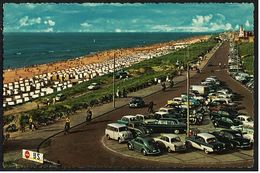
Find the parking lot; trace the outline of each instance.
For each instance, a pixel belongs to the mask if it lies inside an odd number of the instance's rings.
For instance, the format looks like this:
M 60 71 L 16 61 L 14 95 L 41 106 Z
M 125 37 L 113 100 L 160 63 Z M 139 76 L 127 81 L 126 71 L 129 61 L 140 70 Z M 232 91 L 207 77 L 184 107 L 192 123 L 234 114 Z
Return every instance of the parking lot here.
M 243 150 L 239 149 L 227 153 L 219 154 L 206 154 L 202 151 L 194 149 L 183 153 L 164 153 L 159 156 L 144 156 L 140 153 L 135 151 L 129 151 L 126 144 L 118 144 L 118 142 L 113 140 L 106 140 L 104 137 L 104 132 L 107 125 L 108 124 L 116 121 L 125 115 L 147 114 L 147 108 L 130 109 L 128 106 L 124 106 L 106 114 L 93 122 L 87 126 L 83 125 L 76 128 L 67 136 L 60 135 L 53 139 L 50 146 L 46 151 L 46 156 L 51 160 L 59 160 L 65 167 L 104 168 L 117 168 L 121 169 L 132 168 L 170 168 L 191 167 L 202 168 L 200 167 L 227 168 L 241 168 L 239 167 L 247 168 L 253 166 L 253 158 L 254 150 Z M 200 73 L 191 78 L 191 84 L 198 84 L 208 76 L 214 75 L 235 93 L 239 96 L 235 102 L 241 107 L 239 111 L 244 112 L 251 116 L 253 115 L 253 94 L 236 81 L 229 76 L 225 68 L 221 68 L 218 66 L 218 62 L 227 63 L 228 46 L 227 42 L 219 49 L 209 62 L 207 66 Z M 185 81 L 175 85 L 173 89 L 168 89 L 164 92 L 158 92 L 143 99 L 147 103 L 153 100 L 155 104 L 154 109 L 157 110 L 165 105 L 167 101 L 176 97 L 180 96 L 180 94 L 186 92 L 186 83 Z M 202 125 L 195 125 L 203 132 L 207 132 L 215 129 L 210 120 L 209 116 L 205 116 Z M 185 134 L 179 135 L 184 141 Z

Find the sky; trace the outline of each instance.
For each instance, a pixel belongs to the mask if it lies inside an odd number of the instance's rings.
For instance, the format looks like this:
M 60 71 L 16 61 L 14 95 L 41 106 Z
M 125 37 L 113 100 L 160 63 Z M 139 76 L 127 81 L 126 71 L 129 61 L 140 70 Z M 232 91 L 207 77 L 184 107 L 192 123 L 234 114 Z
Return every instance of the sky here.
M 85 3 L 81 4 L 73 3 L 69 4 L 63 3 L 58 4 L 52 3 L 41 3 L 37 4 L 29 3 L 23 3 L 19 4 L 11 3 L 4 3 L 4 16 L 3 20 L 4 24 L 4 32 L 220 32 L 230 30 L 238 30 L 241 24 L 247 30 L 253 30 L 254 16 L 253 18 L 254 5 L 251 3 L 207 3 L 202 4 L 196 3 L 188 3 L 184 4 L 172 3 L 143 3 L 132 3 L 134 4 L 127 3 L 123 4 L 117 3 L 108 4 L 102 3 Z

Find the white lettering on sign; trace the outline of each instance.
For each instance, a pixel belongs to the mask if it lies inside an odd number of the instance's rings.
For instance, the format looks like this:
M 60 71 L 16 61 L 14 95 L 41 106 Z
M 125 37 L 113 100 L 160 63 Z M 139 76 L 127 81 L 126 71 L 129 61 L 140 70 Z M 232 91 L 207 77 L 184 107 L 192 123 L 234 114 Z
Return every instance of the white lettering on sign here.
M 23 149 L 22 152 L 22 158 L 28 160 L 34 161 L 36 162 L 43 163 L 43 155 L 44 154 L 33 151 Z

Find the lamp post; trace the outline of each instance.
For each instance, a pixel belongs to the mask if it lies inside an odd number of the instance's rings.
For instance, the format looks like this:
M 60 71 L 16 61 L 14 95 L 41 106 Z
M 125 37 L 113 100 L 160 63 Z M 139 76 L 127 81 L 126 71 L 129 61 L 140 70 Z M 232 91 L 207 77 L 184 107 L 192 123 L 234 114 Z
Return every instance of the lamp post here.
M 190 114 L 190 110 L 189 95 L 190 82 L 189 67 L 189 61 L 187 64 L 187 127 L 186 134 L 187 132 L 187 137 L 189 137 L 190 123 L 189 124 Z
M 115 108 L 115 53 L 114 51 L 113 64 L 113 108 Z

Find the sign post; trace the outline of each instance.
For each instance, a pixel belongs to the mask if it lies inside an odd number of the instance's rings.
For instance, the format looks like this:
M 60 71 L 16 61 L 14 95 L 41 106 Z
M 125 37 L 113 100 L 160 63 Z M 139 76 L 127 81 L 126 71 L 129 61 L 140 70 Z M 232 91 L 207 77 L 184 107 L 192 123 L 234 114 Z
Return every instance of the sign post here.
M 40 153 L 37 152 L 24 149 L 22 151 L 22 158 L 27 160 L 34 161 L 39 163 L 43 163 L 43 155 L 44 154 Z

